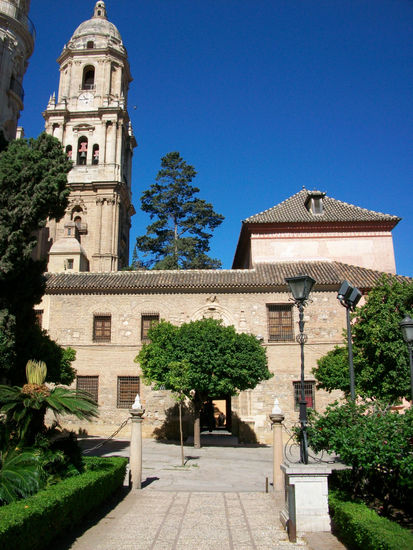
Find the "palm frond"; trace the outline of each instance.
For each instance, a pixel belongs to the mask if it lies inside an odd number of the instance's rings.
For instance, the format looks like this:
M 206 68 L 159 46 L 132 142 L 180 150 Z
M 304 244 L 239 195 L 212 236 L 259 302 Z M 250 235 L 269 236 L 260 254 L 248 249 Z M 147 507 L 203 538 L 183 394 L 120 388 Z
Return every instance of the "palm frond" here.
M 31 452 L 26 452 L 18 453 L 14 450 L 3 454 L 0 459 L 0 501 L 7 503 L 26 497 L 38 491 L 40 484 L 40 469 L 37 457 Z
M 70 414 L 75 416 L 80 419 L 88 419 L 98 416 L 98 408 L 97 404 L 87 392 L 61 387 L 56 387 L 46 399 L 48 407 L 58 414 Z

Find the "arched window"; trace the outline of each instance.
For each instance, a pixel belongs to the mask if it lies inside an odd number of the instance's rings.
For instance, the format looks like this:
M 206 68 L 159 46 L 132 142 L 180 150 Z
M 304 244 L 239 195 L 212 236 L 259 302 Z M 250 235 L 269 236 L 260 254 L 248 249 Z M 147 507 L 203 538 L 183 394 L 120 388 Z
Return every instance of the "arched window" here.
M 93 151 L 92 164 L 96 165 L 99 164 L 99 146 L 98 144 L 94 144 L 93 147 Z
M 93 66 L 86 66 L 83 72 L 82 89 L 87 90 L 91 90 L 95 88 L 95 70 Z
M 68 160 L 72 160 L 72 156 L 73 150 L 72 152 L 72 147 L 73 146 L 69 145 L 66 148 L 66 155 Z
M 87 138 L 83 136 L 83 137 L 79 138 L 78 145 L 77 164 L 80 165 L 86 165 L 87 157 L 88 144 L 88 140 Z

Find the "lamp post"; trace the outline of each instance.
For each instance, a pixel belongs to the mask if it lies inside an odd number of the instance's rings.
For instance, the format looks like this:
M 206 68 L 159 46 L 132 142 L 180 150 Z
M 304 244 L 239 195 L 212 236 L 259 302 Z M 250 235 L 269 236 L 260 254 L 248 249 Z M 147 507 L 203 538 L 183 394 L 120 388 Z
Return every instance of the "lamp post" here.
M 299 408 L 300 432 L 300 462 L 308 465 L 307 421 L 307 404 L 305 396 L 304 377 L 304 345 L 307 340 L 307 336 L 304 332 L 304 307 L 305 307 L 312 288 L 315 283 L 314 279 L 307 275 L 297 275 L 299 276 L 284 278 L 288 285 L 296 305 L 299 311 L 299 333 L 295 340 L 300 344 L 301 350 L 301 380 Z
M 346 310 L 347 332 L 349 363 L 350 389 L 351 399 L 355 402 L 355 392 L 354 369 L 351 328 L 350 315 L 350 311 L 353 311 L 362 296 L 361 292 L 356 288 L 352 286 L 345 280 L 341 285 L 338 293 L 337 298 Z
M 410 366 L 411 388 L 411 398 L 413 404 L 413 320 L 410 316 L 406 316 L 400 323 L 399 325 L 402 331 L 403 337 L 408 346 L 409 352 Z

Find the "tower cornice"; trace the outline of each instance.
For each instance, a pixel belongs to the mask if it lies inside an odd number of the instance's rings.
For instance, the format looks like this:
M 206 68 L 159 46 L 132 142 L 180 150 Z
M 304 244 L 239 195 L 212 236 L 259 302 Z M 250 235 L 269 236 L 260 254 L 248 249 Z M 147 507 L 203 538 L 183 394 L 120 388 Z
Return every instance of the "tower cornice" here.
M 116 49 L 109 46 L 106 48 L 76 49 L 65 46 L 65 48 L 57 59 L 57 63 L 62 67 L 66 62 L 75 58 L 83 57 L 86 58 L 94 58 L 102 56 L 105 56 L 109 62 L 115 60 L 121 63 L 125 70 L 128 78 L 128 83 L 132 82 L 133 78 L 131 74 L 130 67 L 127 57 Z

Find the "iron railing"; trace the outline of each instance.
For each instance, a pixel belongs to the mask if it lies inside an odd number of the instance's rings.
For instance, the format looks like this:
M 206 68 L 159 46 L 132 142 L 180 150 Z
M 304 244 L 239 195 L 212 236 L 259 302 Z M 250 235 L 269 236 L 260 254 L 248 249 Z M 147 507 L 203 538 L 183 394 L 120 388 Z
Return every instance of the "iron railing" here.
M 8 16 L 20 22 L 28 31 L 35 41 L 36 32 L 35 27 L 31 19 L 14 5 L 6 0 L 0 0 L 0 13 Z
M 10 90 L 14 92 L 21 100 L 23 103 L 24 99 L 24 90 L 21 84 L 13 77 L 11 77 L 10 84 Z

